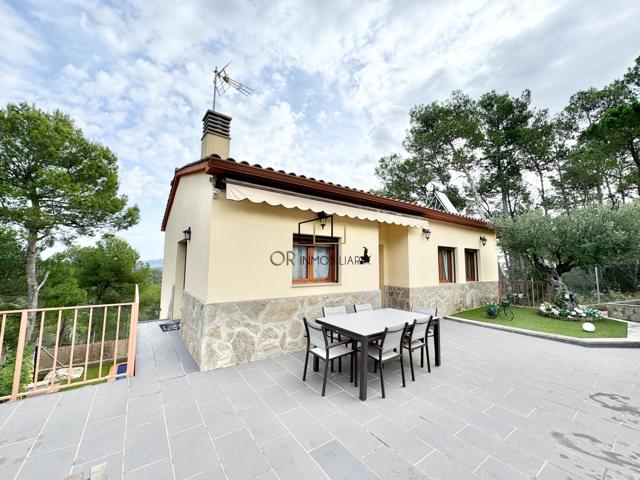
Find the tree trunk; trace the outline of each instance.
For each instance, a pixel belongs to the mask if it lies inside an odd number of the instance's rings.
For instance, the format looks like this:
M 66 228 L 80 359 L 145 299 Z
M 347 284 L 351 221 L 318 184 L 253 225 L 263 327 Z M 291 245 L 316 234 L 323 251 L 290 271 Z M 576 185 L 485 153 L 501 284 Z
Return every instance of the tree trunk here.
M 463 172 L 469 184 L 469 189 L 470 189 L 476 205 L 474 209 L 474 213 L 482 214 L 482 203 L 475 180 L 471 174 L 468 168 L 463 166 Z
M 27 309 L 35 309 L 38 305 L 38 295 L 39 291 L 36 273 L 37 243 L 37 231 L 29 231 L 27 239 L 26 273 L 27 285 Z M 31 339 L 33 334 L 35 319 L 35 313 L 33 312 L 28 315 L 27 335 L 27 339 Z
M 501 194 L 502 204 L 502 212 L 505 217 L 507 217 L 510 213 L 508 198 L 508 197 L 507 193 L 503 190 Z
M 49 273 L 46 273 L 41 283 L 38 283 L 36 272 L 37 248 L 38 231 L 34 230 L 29 230 L 27 237 L 26 275 L 27 279 L 27 309 L 34 309 L 38 308 L 38 299 L 40 290 L 47 280 Z M 28 316 L 28 320 L 26 336 L 27 341 L 32 339 L 35 326 L 36 312 L 30 312 Z
M 541 257 L 534 257 L 534 265 L 538 271 L 546 275 L 547 281 L 551 288 L 551 299 L 553 304 L 555 299 L 559 298 L 564 300 L 565 294 L 569 294 L 569 290 L 562 278 L 561 273 L 557 266 L 552 266 L 547 263 Z
M 636 178 L 638 193 L 640 196 L 640 154 L 634 144 L 632 139 L 629 143 L 629 149 L 633 160 L 637 168 Z
M 559 298 L 564 300 L 565 294 L 569 294 L 569 290 L 556 268 L 550 268 L 548 275 L 548 281 L 551 286 L 552 290 L 552 299 Z
M 544 174 L 540 168 L 536 167 L 536 170 L 540 181 L 540 185 L 539 192 L 541 197 L 541 201 L 545 215 L 548 215 L 548 208 L 546 196 L 546 191 L 544 185 Z

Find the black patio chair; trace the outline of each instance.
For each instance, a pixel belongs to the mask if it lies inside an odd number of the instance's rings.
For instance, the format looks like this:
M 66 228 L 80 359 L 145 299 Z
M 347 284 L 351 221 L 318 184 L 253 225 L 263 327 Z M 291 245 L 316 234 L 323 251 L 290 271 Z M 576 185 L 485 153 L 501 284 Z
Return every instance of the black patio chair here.
M 354 382 L 355 356 L 356 351 L 348 347 L 350 340 L 331 342 L 328 330 L 324 327 L 307 321 L 306 316 L 303 319 L 307 337 L 307 345 L 304 369 L 302 380 L 306 382 L 306 375 L 308 366 L 309 354 L 311 354 L 325 362 L 323 379 L 322 396 L 325 396 L 327 377 L 328 375 L 329 363 L 336 358 L 340 359 L 345 356 L 350 356 L 351 363 L 350 378 L 350 382 Z

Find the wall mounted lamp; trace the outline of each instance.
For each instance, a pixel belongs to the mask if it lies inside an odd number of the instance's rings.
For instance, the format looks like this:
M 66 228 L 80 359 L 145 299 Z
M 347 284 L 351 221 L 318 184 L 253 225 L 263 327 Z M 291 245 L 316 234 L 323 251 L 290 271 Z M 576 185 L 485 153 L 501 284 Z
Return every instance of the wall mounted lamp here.
M 427 228 L 423 228 L 422 232 L 423 232 L 425 239 L 428 241 L 431 235 L 431 230 Z
M 184 240 L 189 241 L 191 240 L 191 227 L 188 227 L 187 229 L 182 232 L 184 236 Z
M 480 236 L 480 240 L 483 246 L 485 246 L 487 242 L 487 238 L 484 236 Z
M 320 222 L 321 227 L 323 230 L 326 225 L 328 217 L 327 213 L 323 211 L 322 211 L 318 213 L 318 218 Z

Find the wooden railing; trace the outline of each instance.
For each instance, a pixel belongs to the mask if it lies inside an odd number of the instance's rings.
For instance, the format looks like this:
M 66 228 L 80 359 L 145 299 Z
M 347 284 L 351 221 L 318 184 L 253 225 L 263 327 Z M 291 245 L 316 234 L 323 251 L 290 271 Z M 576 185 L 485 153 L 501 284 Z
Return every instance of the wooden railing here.
M 136 285 L 134 302 L 128 303 L 0 311 L 0 369 L 13 367 L 13 379 L 9 393 L 8 385 L 0 383 L 0 401 L 13 401 L 21 397 L 57 391 L 61 389 L 133 376 L 135 369 L 135 360 L 139 306 L 139 291 Z M 122 371 L 122 365 L 126 365 L 126 370 Z

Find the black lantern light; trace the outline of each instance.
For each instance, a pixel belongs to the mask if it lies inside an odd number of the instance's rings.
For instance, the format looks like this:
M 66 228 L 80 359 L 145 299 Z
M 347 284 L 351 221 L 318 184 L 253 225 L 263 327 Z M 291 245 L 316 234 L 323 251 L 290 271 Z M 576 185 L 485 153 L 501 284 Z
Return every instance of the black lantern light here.
M 318 218 L 320 222 L 321 228 L 324 229 L 326 225 L 328 217 L 328 216 L 325 211 L 321 211 L 318 215 Z
M 184 240 L 189 241 L 191 240 L 191 227 L 188 227 L 187 229 L 182 232 L 184 236 Z
M 431 235 L 431 230 L 427 228 L 423 228 L 422 232 L 423 232 L 425 239 L 428 241 Z
M 487 238 L 484 236 L 480 236 L 480 240 L 483 246 L 485 246 L 487 242 Z

